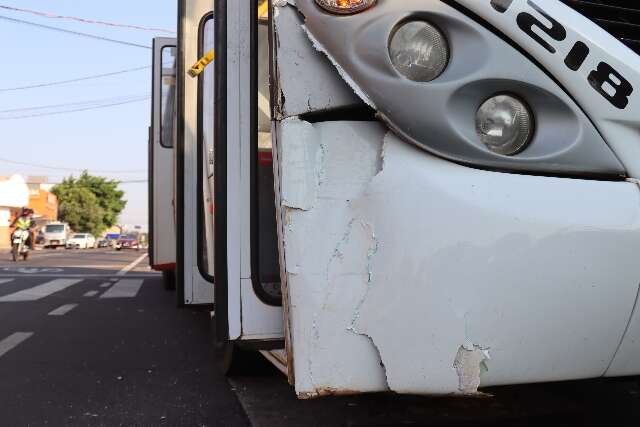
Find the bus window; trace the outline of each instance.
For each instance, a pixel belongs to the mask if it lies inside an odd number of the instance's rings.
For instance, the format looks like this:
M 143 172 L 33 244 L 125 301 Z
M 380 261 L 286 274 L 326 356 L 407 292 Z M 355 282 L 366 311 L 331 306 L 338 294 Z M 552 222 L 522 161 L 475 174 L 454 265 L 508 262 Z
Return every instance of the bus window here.
M 257 24 L 257 58 L 254 58 L 254 73 L 257 73 L 256 99 L 254 144 L 255 154 L 253 166 L 252 211 L 252 271 L 254 286 L 254 290 L 263 302 L 272 305 L 281 305 L 281 297 L 277 237 L 272 146 L 269 77 L 269 58 L 268 21 L 265 16 L 259 16 Z
M 214 207 L 213 203 L 214 187 L 213 170 L 214 160 L 214 147 L 213 143 L 214 127 L 214 104 L 213 100 L 214 88 L 214 66 L 208 66 L 199 77 L 198 110 L 198 130 L 199 134 L 198 143 L 198 155 L 200 171 L 198 175 L 198 183 L 201 187 L 198 192 L 198 214 L 199 218 L 198 249 L 198 265 L 200 271 L 209 281 L 213 281 L 214 241 L 213 221 Z M 213 14 L 209 14 L 202 21 L 200 27 L 199 58 L 214 47 L 214 23 Z
M 175 129 L 175 113 L 176 91 L 176 47 L 163 47 L 161 52 L 162 62 L 162 69 L 161 82 L 162 86 L 161 93 L 161 110 L 160 115 L 161 137 L 160 142 L 163 147 L 172 148 L 173 144 Z

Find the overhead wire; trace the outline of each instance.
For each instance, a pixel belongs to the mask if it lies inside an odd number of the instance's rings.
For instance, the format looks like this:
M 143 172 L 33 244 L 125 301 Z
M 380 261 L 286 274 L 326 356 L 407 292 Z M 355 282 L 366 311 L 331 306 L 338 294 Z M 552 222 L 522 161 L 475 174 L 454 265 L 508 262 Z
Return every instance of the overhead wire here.
M 87 168 L 79 168 L 59 167 L 40 164 L 36 163 L 26 162 L 8 159 L 4 158 L 0 158 L 0 162 L 17 165 L 26 166 L 45 169 L 62 171 L 71 172 L 82 172 Z M 113 174 L 122 173 L 145 173 L 147 170 L 101 170 L 89 169 L 89 171 L 99 173 L 115 173 Z
M 134 95 L 129 95 L 105 98 L 83 101 L 67 103 L 45 105 L 41 106 L 27 107 L 0 110 L 0 114 L 12 113 L 17 112 L 39 110 L 57 108 L 82 106 L 95 105 L 107 103 L 118 102 L 142 98 L 148 98 L 150 94 L 136 94 Z
M 60 15 L 48 12 L 34 10 L 30 9 L 20 8 L 4 5 L 0 5 L 0 9 L 16 12 L 27 13 L 42 17 L 66 20 L 70 20 L 87 24 L 93 24 L 106 26 L 123 28 L 147 31 L 168 33 L 169 34 L 173 34 L 177 31 L 169 29 L 137 25 L 116 23 L 73 16 Z
M 0 14 L 0 19 L 5 20 L 11 22 L 18 23 L 60 32 L 74 35 L 118 44 L 133 47 L 141 48 L 150 50 L 152 48 L 149 46 L 140 44 L 126 41 L 109 38 L 92 34 L 76 31 L 61 28 L 37 23 L 29 21 L 8 17 Z
M 84 107 L 57 111 L 5 117 L 0 117 L 0 121 L 65 114 L 111 107 L 149 100 L 149 95 L 137 96 L 119 97 L 71 103 L 42 106 L 3 110 L 0 113 L 11 113 L 65 107 L 80 106 Z M 56 15 L 51 13 L 0 5 L 0 9 L 28 13 L 49 18 L 64 19 L 90 24 L 95 24 L 107 26 L 158 32 L 175 33 L 175 31 L 162 28 L 156 28 L 94 20 L 70 16 Z M 45 29 L 107 42 L 150 50 L 150 46 L 140 44 L 52 26 L 0 15 L 0 19 L 11 22 Z M 58 81 L 35 84 L 9 88 L 0 88 L 0 92 L 16 91 L 67 84 L 117 75 L 151 68 L 151 66 L 143 66 L 118 71 Z M 0 158 L 0 162 L 53 170 L 79 172 L 84 169 L 57 167 Z M 96 173 L 147 173 L 142 170 L 90 170 Z M 120 180 L 120 184 L 148 183 L 147 179 L 141 180 Z
M 41 83 L 22 86 L 6 88 L 0 88 L 0 93 L 5 92 L 25 90 L 37 88 L 48 87 L 67 84 L 96 79 L 119 75 L 152 68 L 148 65 L 146 66 L 136 67 L 112 72 L 81 77 L 72 79 Z
M 105 104 L 87 107 L 58 111 L 41 113 L 37 113 L 25 115 L 12 116 L 8 117 L 0 117 L 0 121 L 14 120 L 21 119 L 40 117 L 59 115 L 80 112 L 92 110 L 102 109 L 111 107 L 140 102 L 149 100 L 151 96 L 145 96 L 143 98 Z

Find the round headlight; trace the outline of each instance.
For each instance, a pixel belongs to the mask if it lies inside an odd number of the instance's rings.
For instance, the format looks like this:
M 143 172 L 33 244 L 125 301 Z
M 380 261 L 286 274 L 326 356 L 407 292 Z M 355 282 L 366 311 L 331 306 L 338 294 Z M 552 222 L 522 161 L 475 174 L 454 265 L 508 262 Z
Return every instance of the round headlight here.
M 330 12 L 340 14 L 352 14 L 357 13 L 369 8 L 375 4 L 377 0 L 316 0 L 316 3 L 324 9 Z
M 518 98 L 508 95 L 497 95 L 484 102 L 478 110 L 476 118 L 476 130 L 482 142 L 493 152 L 504 155 L 514 155 L 525 149 L 531 141 L 534 131 L 534 122 L 532 114 L 527 105 Z
M 434 80 L 443 73 L 449 61 L 450 52 L 446 38 L 440 31 L 431 24 L 421 21 L 411 21 L 403 24 L 396 29 L 392 35 L 389 45 L 389 54 L 392 62 L 397 71 L 407 78 L 414 81 L 427 82 Z

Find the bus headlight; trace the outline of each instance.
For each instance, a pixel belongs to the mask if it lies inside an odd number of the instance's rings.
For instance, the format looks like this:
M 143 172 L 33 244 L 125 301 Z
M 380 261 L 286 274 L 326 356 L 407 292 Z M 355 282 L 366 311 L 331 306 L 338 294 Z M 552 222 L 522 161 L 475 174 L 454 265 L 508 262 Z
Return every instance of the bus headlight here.
M 484 102 L 477 111 L 476 120 L 476 130 L 482 142 L 492 151 L 499 154 L 511 156 L 520 152 L 526 148 L 531 141 L 534 131 L 533 117 L 530 109 L 524 102 L 510 95 L 497 95 Z
M 317 4 L 324 9 L 330 12 L 338 14 L 352 14 L 360 12 L 367 9 L 375 4 L 377 0 L 316 0 Z
M 392 35 L 389 45 L 389 53 L 391 61 L 398 72 L 410 80 L 422 82 L 429 82 L 440 76 L 448 65 L 450 53 L 446 38 L 435 26 L 423 21 L 409 21 L 399 26 Z

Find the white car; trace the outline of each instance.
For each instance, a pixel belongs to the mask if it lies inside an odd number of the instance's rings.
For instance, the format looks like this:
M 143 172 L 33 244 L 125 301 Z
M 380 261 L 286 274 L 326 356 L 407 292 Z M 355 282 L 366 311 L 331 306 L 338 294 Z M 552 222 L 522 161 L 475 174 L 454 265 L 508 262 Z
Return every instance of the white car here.
M 91 234 L 87 233 L 80 233 L 72 235 L 68 240 L 66 246 L 67 249 L 87 249 L 91 248 L 91 249 L 95 248 L 96 241 L 95 237 Z

